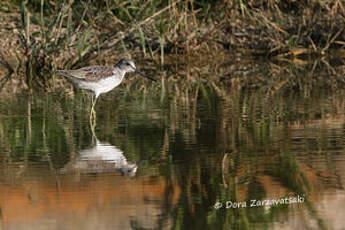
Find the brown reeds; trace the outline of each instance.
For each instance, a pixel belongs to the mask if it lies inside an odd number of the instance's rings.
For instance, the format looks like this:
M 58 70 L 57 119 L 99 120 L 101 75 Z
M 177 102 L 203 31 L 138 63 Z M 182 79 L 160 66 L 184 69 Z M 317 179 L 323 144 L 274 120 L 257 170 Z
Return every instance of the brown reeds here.
M 344 30 L 345 20 L 344 5 L 342 1 L 268 1 L 182 1 L 178 0 L 168 1 L 107 1 L 103 2 L 63 0 L 52 2 L 41 0 L 39 4 L 22 0 L 20 5 L 15 3 L 8 3 L 6 14 L 20 12 L 21 18 L 18 38 L 20 42 L 15 59 L 17 59 L 26 76 L 26 84 L 30 86 L 34 83 L 47 89 L 57 86 L 53 73 L 56 68 L 74 68 L 89 64 L 105 64 L 109 58 L 117 59 L 121 56 L 131 56 L 135 53 L 150 59 L 159 66 L 164 66 L 166 58 L 173 55 L 195 55 L 238 53 L 243 53 L 247 55 L 274 57 L 282 60 L 315 56 L 323 56 L 331 54 L 335 50 L 341 54 L 345 44 Z M 16 17 L 3 17 L 12 20 Z M 10 51 L 14 47 L 7 47 Z

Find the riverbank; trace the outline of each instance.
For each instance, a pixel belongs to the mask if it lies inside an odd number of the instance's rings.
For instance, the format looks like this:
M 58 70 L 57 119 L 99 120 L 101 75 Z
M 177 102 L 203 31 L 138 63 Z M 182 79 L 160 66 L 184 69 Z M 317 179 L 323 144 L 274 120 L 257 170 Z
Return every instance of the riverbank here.
M 28 3 L 10 2 L 0 3 L 1 33 L 0 61 L 5 70 L 3 75 L 27 88 L 34 86 L 49 88 L 59 80 L 52 74 L 56 69 L 63 68 L 70 69 L 92 64 L 103 65 L 110 65 L 121 56 L 128 56 L 148 62 L 155 68 L 163 68 L 170 57 L 190 56 L 195 57 L 209 55 L 213 56 L 238 55 L 253 58 L 261 57 L 286 61 L 298 59 L 307 59 L 337 55 L 341 60 L 345 55 L 345 15 L 344 6 L 341 1 L 295 1 L 291 0 L 279 1 L 144 1 L 131 1 L 95 3 L 87 3 L 76 1 L 46 1 L 42 0 Z M 24 77 L 14 79 L 13 75 Z M 5 77 L 1 82 L 8 82 Z

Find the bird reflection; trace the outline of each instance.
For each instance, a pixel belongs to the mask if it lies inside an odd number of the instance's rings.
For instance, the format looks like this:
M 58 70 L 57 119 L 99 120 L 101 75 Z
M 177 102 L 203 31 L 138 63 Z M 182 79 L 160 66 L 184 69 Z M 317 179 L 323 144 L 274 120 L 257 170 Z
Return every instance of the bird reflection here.
M 63 173 L 73 172 L 80 173 L 102 173 L 118 171 L 124 176 L 131 177 L 135 176 L 137 169 L 137 164 L 133 163 L 129 163 L 124 155 L 122 150 L 108 143 L 100 142 L 94 135 L 91 147 L 85 149 L 80 151 L 78 156 L 73 160 L 66 165 L 60 172 Z

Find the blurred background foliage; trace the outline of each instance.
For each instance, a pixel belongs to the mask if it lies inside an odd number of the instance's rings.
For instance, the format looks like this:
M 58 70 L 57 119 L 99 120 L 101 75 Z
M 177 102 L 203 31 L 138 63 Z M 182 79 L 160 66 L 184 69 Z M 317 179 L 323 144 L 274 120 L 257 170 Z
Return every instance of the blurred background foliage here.
M 345 41 L 343 30 L 344 26 L 344 6 L 342 1 L 302 1 L 282 0 L 254 1 L 234 0 L 230 1 L 182 0 L 119 1 L 115 0 L 95 1 L 60 0 L 56 1 L 42 0 L 24 1 L 4 1 L 0 3 L 0 17 L 2 21 L 2 46 L 0 50 L 0 60 L 10 73 L 24 73 L 26 86 L 29 87 L 33 84 L 48 89 L 55 85 L 57 80 L 52 73 L 58 68 L 75 68 L 91 64 L 108 65 L 123 56 L 133 57 L 153 63 L 155 68 L 163 67 L 167 60 L 175 59 L 181 56 L 189 56 L 212 55 L 210 56 L 240 54 L 248 56 L 272 58 L 282 60 L 298 58 L 306 59 L 333 55 L 343 58 Z

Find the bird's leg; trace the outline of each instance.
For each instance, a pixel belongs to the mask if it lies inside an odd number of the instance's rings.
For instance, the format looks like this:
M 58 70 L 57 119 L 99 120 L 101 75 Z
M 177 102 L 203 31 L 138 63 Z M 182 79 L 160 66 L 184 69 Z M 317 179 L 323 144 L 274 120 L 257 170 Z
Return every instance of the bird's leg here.
M 90 126 L 93 138 L 95 136 L 95 132 L 96 120 L 94 116 L 93 119 L 90 115 Z
M 90 113 L 90 124 L 92 129 L 94 129 L 96 125 L 96 112 L 94 108 L 97 101 L 97 97 L 98 98 L 96 94 L 93 98 L 92 96 L 92 105 Z
M 95 116 L 95 112 L 94 108 L 97 98 L 96 96 L 92 96 L 92 104 L 90 112 L 90 118 L 94 116 Z
M 93 104 L 94 98 L 92 95 L 91 100 L 92 104 L 90 112 L 90 123 L 93 116 Z
M 93 100 L 91 111 L 92 112 L 94 117 L 96 117 L 96 112 L 94 108 L 97 101 L 97 98 L 99 97 L 95 96 L 95 98 Z

